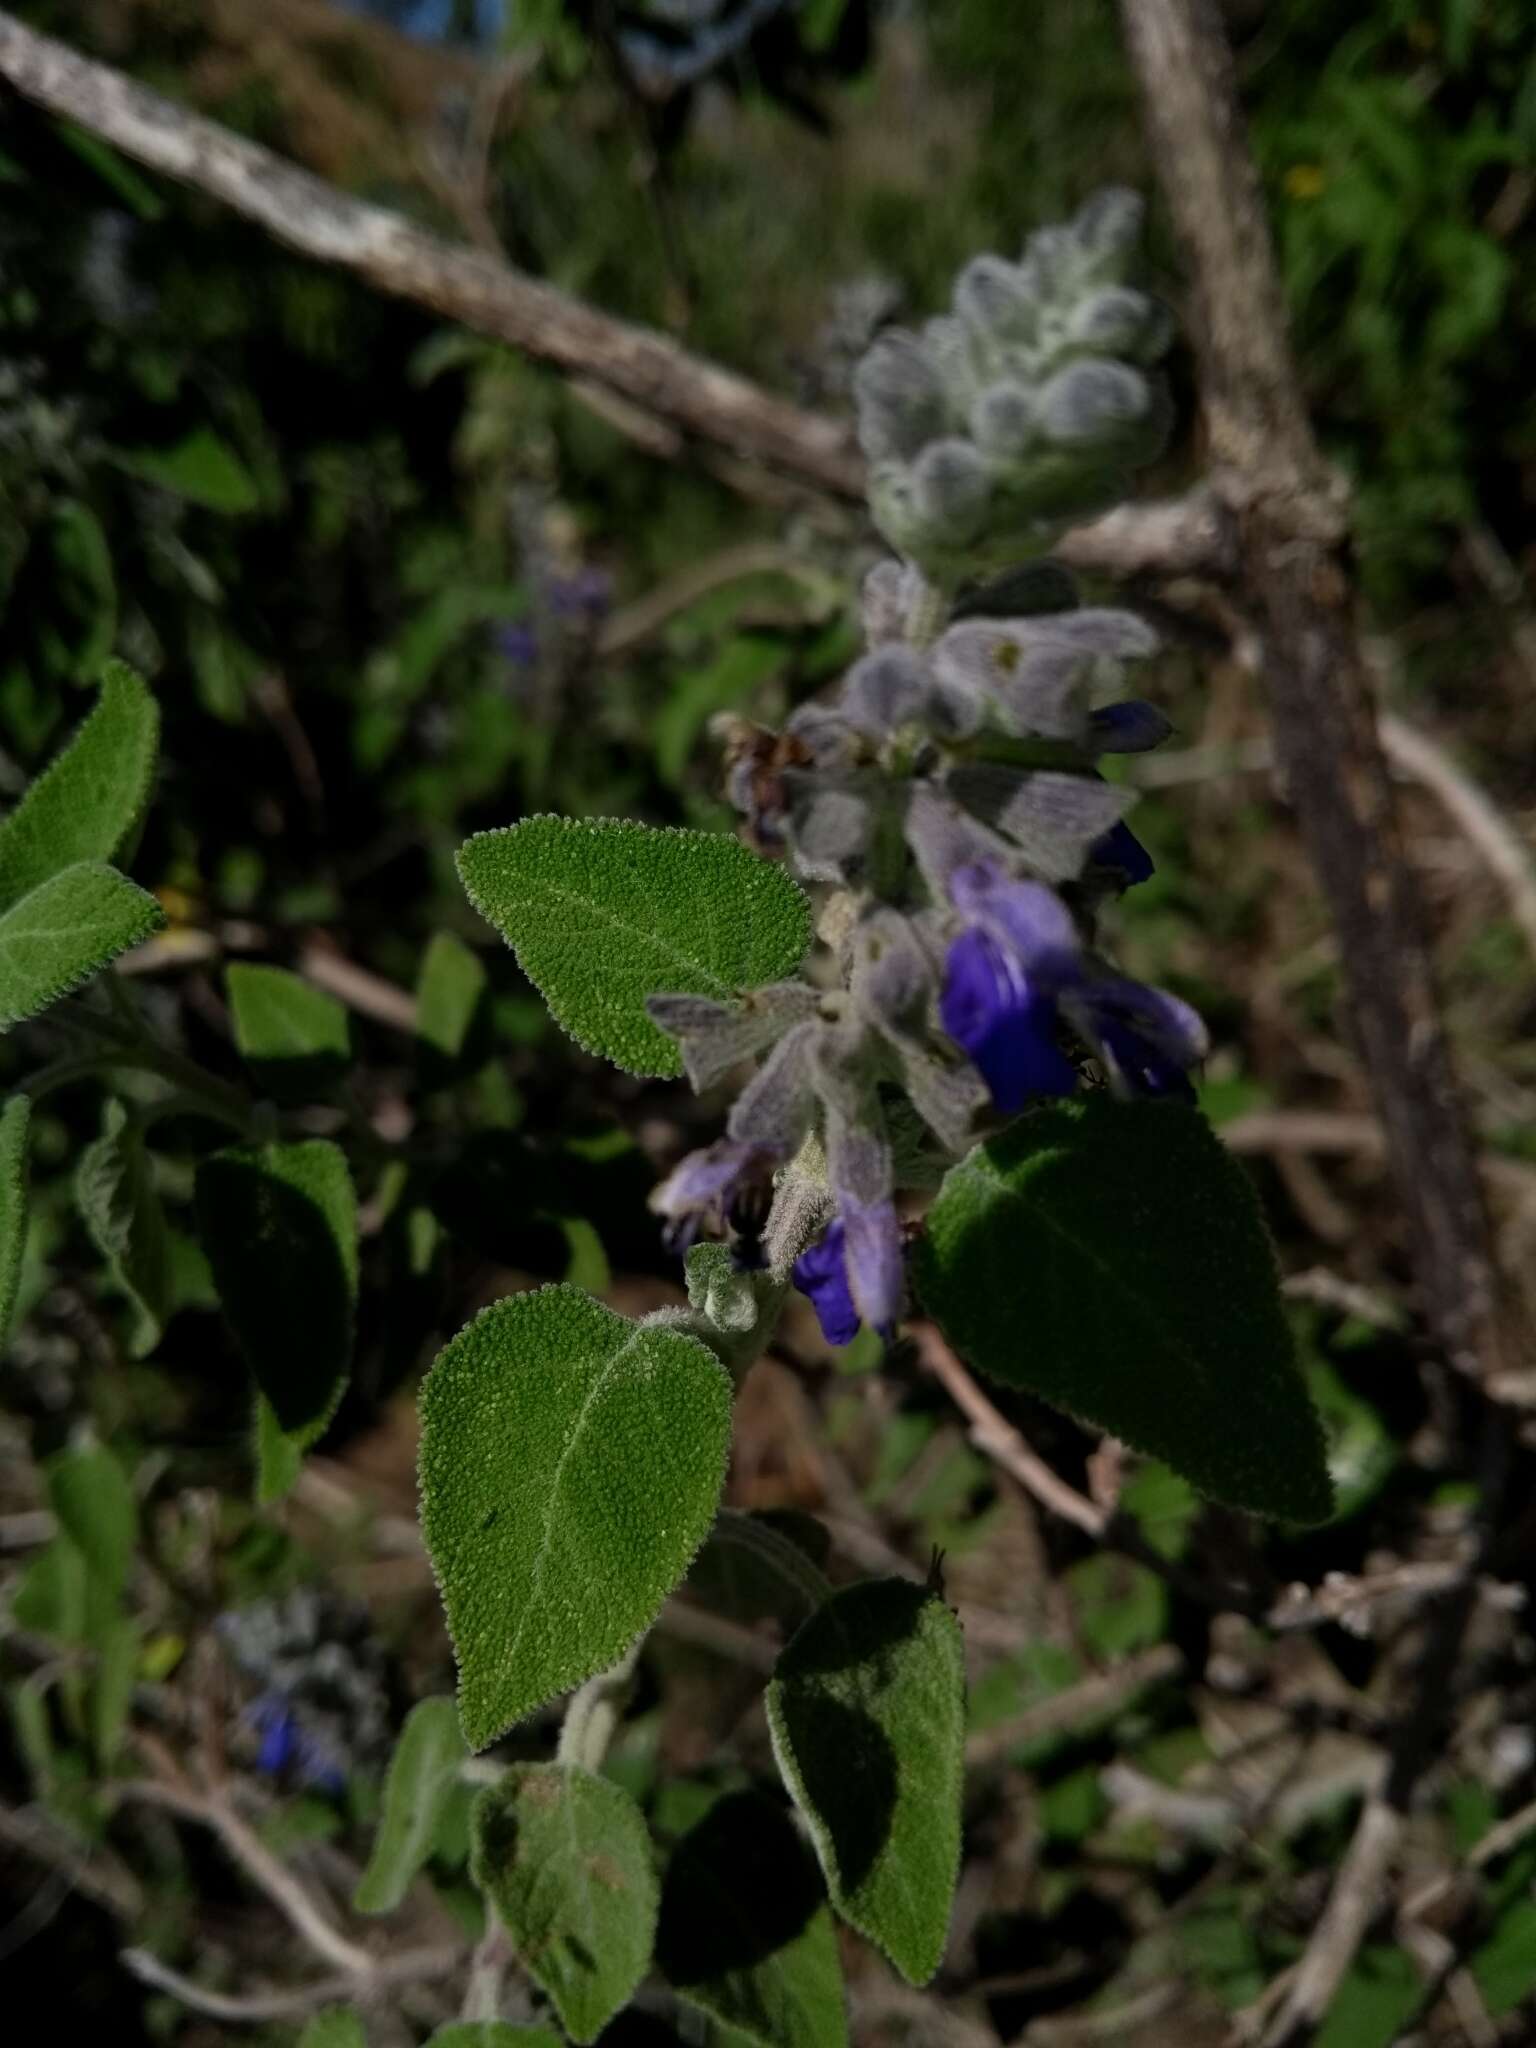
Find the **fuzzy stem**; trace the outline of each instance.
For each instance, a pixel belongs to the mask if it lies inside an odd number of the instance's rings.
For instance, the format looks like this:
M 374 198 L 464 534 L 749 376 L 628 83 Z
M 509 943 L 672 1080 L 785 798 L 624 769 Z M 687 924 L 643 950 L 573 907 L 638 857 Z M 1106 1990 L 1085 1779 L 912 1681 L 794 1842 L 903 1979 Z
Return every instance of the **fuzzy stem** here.
M 556 1751 L 556 1761 L 575 1764 L 594 1772 L 600 1769 L 630 1696 L 644 1637 L 641 1637 L 619 1663 L 589 1680 L 574 1693 L 566 1710 Z

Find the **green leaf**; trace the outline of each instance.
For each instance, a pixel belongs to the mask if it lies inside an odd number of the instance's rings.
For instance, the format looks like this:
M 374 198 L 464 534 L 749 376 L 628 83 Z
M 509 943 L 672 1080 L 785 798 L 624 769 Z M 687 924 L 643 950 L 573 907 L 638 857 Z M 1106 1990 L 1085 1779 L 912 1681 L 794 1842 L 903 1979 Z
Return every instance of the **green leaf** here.
M 173 1296 L 172 1246 L 162 1206 L 155 1188 L 141 1130 L 120 1101 L 109 1098 L 104 1106 L 102 1134 L 82 1152 L 75 1179 L 76 1198 L 94 1244 L 135 1307 L 137 1327 L 130 1347 L 134 1356 L 143 1357 L 154 1348 L 171 1311 Z
M 333 1142 L 318 1140 L 228 1148 L 205 1159 L 197 1170 L 195 1200 L 198 1232 L 223 1309 L 257 1386 L 258 1499 L 278 1499 L 295 1477 L 303 1452 L 319 1439 L 340 1402 L 350 1369 L 357 1276 L 356 1200 L 345 1157 Z
M 69 745 L 60 753 L 0 824 L 0 906 L 12 905 L 65 868 L 82 861 L 108 861 L 122 848 L 142 818 L 158 753 L 159 709 L 141 678 L 123 662 L 107 663 L 96 704 Z
M 809 900 L 782 868 L 763 861 L 730 836 L 623 822 L 540 816 L 468 839 L 457 854 L 460 877 L 473 904 L 509 943 L 561 1026 L 581 1045 L 633 1073 L 669 1077 L 683 1071 L 677 1046 L 652 1023 L 643 1006 L 651 993 L 692 993 L 721 999 L 794 973 L 810 942 Z
M 697 1340 L 664 1326 L 632 1323 L 566 1285 L 502 1299 L 481 1313 L 440 1355 L 423 1386 L 420 1467 L 423 1526 L 460 1667 L 459 1707 L 467 1740 L 478 1749 L 546 1701 L 615 1663 L 651 1624 L 707 1534 L 722 1488 L 730 1433 L 731 1383 L 712 1353 Z
M 215 513 L 240 516 L 257 508 L 261 492 L 246 465 L 220 437 L 206 426 L 195 429 L 170 447 L 116 450 L 117 463 L 131 474 Z
M 433 936 L 424 954 L 416 988 L 417 1008 L 416 1032 L 420 1045 L 424 1080 L 428 1086 L 438 1086 L 453 1078 L 455 1068 L 473 1041 L 476 1025 L 484 1019 L 488 975 L 478 955 L 451 933 L 439 932 Z
M 1489 1940 L 1470 1954 L 1469 1969 L 1490 2014 L 1497 2019 L 1514 2010 L 1536 1991 L 1536 1901 L 1525 1897 L 1516 1899 L 1501 1915 Z
M 327 1093 L 346 1071 L 351 1059 L 350 1021 L 345 1007 L 332 995 L 283 968 L 236 962 L 226 970 L 226 986 L 237 1046 L 262 1087 L 281 1102 L 296 1103 Z
M 1403 1950 L 1374 1945 L 1363 1948 L 1334 1995 L 1324 2024 L 1317 2037 L 1316 2048 L 1390 2048 L 1399 2041 L 1424 1999 L 1424 1985 L 1412 1959 Z M 1527 1982 L 1536 1980 L 1536 1951 L 1531 1944 L 1536 1932 L 1536 1907 L 1529 1909 L 1523 1957 Z M 1492 2014 L 1508 2009 L 1487 1995 L 1490 1987 L 1481 1981 L 1475 1957 L 1471 1968 Z
M 847 2033 L 837 1939 L 815 1862 L 784 1810 L 756 1791 L 722 1797 L 676 1847 L 663 1887 L 655 1957 L 663 1976 L 683 1998 L 764 2048 L 845 2048 Z
M 996 1379 L 1031 1390 L 1085 1422 L 1163 1460 L 1213 1500 L 1300 1524 L 1326 1521 L 1333 1507 L 1320 1426 L 1300 1373 L 1278 1291 L 1273 1252 L 1250 1182 L 1196 1111 L 1172 1102 L 1121 1103 L 1099 1095 L 1031 1111 L 952 1169 L 930 1214 L 914 1265 L 917 1292 L 962 1356 Z
M 116 1620 L 102 1633 L 90 1698 L 90 1721 L 92 1742 L 100 1769 L 110 1771 L 121 1747 L 138 1672 L 142 1634 L 139 1622 L 131 1617 Z
M 881 1947 L 910 1983 L 929 1981 L 942 1959 L 959 1865 L 965 1729 L 963 1638 L 955 1617 L 939 1596 L 909 1581 L 889 1578 L 842 1588 L 804 1624 L 782 1653 L 764 1698 L 774 1750 L 785 1783 L 807 1822 L 834 1907 L 845 1920 Z
M 299 2037 L 298 2048 L 368 2048 L 361 2016 L 351 2008 L 330 2007 L 314 2014 L 308 2021 Z
M 154 899 L 109 866 L 95 862 L 79 862 L 41 884 L 0 916 L 0 1030 L 38 1013 L 100 971 L 120 954 L 145 940 L 165 922 Z
M 414 1876 L 432 1856 L 440 1825 L 458 1782 L 460 1767 L 467 1753 L 452 1700 L 432 1697 L 416 1704 L 406 1719 L 389 1764 L 383 1795 L 383 1810 L 371 1857 L 354 1894 L 353 1907 L 363 1913 L 387 1913 L 400 1904 Z
M 18 1093 L 9 1097 L 0 1111 L 0 1354 L 7 1343 L 20 1284 L 28 1221 L 27 1140 L 30 1117 L 30 1097 Z
M 649 1967 L 658 1909 L 658 1889 L 647 1828 L 639 1809 L 622 1787 L 573 1763 L 514 1764 L 500 1783 L 481 1794 L 474 1807 L 471 1872 L 508 1930 L 524 1967 L 550 1998 L 568 2035 L 578 2044 L 590 2043 L 628 2001 Z
M 90 1444 L 73 1447 L 55 1456 L 46 1467 L 50 1502 L 60 1526 L 83 1557 L 90 1576 L 107 1600 L 114 1602 L 122 1595 L 137 1541 L 138 1511 L 131 1485 L 117 1457 L 102 1445 Z

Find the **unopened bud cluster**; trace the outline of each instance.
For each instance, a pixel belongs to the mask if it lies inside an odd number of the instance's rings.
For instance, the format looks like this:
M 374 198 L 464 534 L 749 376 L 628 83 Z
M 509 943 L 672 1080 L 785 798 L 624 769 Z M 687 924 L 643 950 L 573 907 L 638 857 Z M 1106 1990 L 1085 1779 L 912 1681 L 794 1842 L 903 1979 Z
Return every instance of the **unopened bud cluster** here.
M 1167 349 L 1173 327 L 1164 306 L 1124 282 L 1137 250 L 1142 208 L 1135 194 L 1113 189 L 1091 200 L 1069 225 L 1042 229 L 1031 237 L 1018 264 L 990 254 L 973 259 L 957 280 L 951 313 L 928 322 L 920 332 L 890 329 L 870 348 L 854 378 L 860 440 L 871 467 L 870 502 L 875 522 L 890 543 L 940 582 L 1019 550 L 1048 547 L 1066 526 L 1124 497 L 1132 470 L 1161 452 L 1170 412 L 1161 381 L 1147 370 Z

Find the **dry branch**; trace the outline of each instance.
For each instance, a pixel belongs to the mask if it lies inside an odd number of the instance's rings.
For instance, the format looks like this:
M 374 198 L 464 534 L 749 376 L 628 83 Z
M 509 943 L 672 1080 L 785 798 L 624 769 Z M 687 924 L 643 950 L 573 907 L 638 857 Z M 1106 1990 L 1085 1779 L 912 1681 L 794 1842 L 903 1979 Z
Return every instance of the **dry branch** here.
M 1238 524 L 1238 599 L 1260 634 L 1260 663 L 1282 770 L 1337 928 L 1354 1031 L 1379 1104 L 1391 1166 L 1413 1235 L 1418 1289 L 1427 1319 L 1454 1364 L 1480 1378 L 1498 1372 L 1505 1346 L 1491 1237 L 1475 1159 L 1446 1044 L 1419 907 L 1420 887 L 1405 857 L 1388 768 L 1376 730 L 1368 665 L 1357 630 L 1344 505 L 1308 423 L 1290 347 L 1283 296 L 1254 164 L 1244 134 L 1231 57 L 1214 0 L 1121 0 L 1126 39 L 1140 80 L 1153 155 L 1191 274 L 1202 400 L 1215 467 L 1211 482 Z

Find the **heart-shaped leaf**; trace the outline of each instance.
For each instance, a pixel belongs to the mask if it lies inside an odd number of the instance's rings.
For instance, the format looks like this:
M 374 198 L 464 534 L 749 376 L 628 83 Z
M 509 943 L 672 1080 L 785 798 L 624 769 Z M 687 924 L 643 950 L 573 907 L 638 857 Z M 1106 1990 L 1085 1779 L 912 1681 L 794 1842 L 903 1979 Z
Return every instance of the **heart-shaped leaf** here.
M 581 1045 L 635 1074 L 672 1077 L 683 1071 L 678 1047 L 648 1018 L 644 1001 L 654 993 L 700 994 L 718 999 L 794 974 L 810 942 L 809 900 L 783 868 L 762 860 L 731 836 L 618 821 L 539 816 L 505 829 L 476 834 L 458 851 L 458 871 L 471 901 L 510 945 L 563 1028 Z
M 775 1752 L 786 1786 L 806 1819 L 834 1907 L 849 1923 L 883 1948 L 910 1983 L 926 1984 L 942 1958 L 959 1864 L 965 1728 L 963 1640 L 956 1618 L 938 1596 L 905 1579 L 859 1583 L 840 1590 L 803 1625 L 781 1655 L 765 1701 Z
M 140 676 L 125 664 L 114 660 L 106 665 L 97 702 L 76 735 L 0 824 L 0 905 L 10 906 L 63 869 L 79 862 L 108 861 L 120 850 L 143 814 L 156 759 L 159 725 L 158 707 Z
M 655 1955 L 661 1972 L 680 1996 L 763 2048 L 846 2048 L 847 2030 L 837 1939 L 817 1866 L 785 1810 L 757 1792 L 723 1796 L 678 1844 L 664 1881 Z
M 355 1890 L 354 1909 L 366 1913 L 388 1913 L 401 1903 L 413 1878 L 433 1854 L 441 1822 L 458 1783 L 466 1749 L 453 1702 L 444 1696 L 420 1701 L 409 1712 L 391 1758 L 384 1787 L 383 1809 L 370 1860 Z
M 1279 1291 L 1274 1254 L 1251 1184 L 1196 1110 L 1168 1101 L 1124 1103 L 1099 1095 L 1032 1110 L 951 1170 L 933 1207 L 914 1267 L 918 1294 L 963 1357 L 998 1380 L 1029 1389 L 1090 1425 L 1165 1461 L 1211 1499 L 1297 1524 L 1326 1521 L 1333 1507 L 1320 1424 L 1297 1365 Z
M 257 1386 L 258 1499 L 266 1502 L 280 1497 L 296 1478 L 303 1452 L 320 1437 L 340 1402 L 350 1369 L 357 1276 L 356 1199 L 345 1157 L 330 1140 L 227 1148 L 206 1158 L 197 1169 L 195 1204 L 199 1237 L 210 1262 L 219 1299 Z
M 97 862 L 78 862 L 38 885 L 0 916 L 0 1030 L 36 1014 L 97 973 L 121 953 L 142 942 L 165 923 L 156 900 L 112 868 Z
M 658 1889 L 649 1837 L 640 1809 L 620 1786 L 573 1763 L 516 1764 L 475 1802 L 471 1871 L 510 1933 L 522 1963 L 552 2001 L 568 2036 L 578 2044 L 590 2043 L 633 1993 L 649 1966 L 658 1908 Z
M 549 1699 L 615 1663 L 651 1623 L 707 1535 L 723 1483 L 730 1428 L 731 1392 L 727 1374 L 704 1344 L 664 1325 L 630 1322 L 570 1286 L 506 1297 L 481 1313 L 440 1355 L 423 1387 L 420 1471 L 423 1528 L 443 1597 L 460 1671 L 459 1707 L 466 1737 L 478 1749 Z

